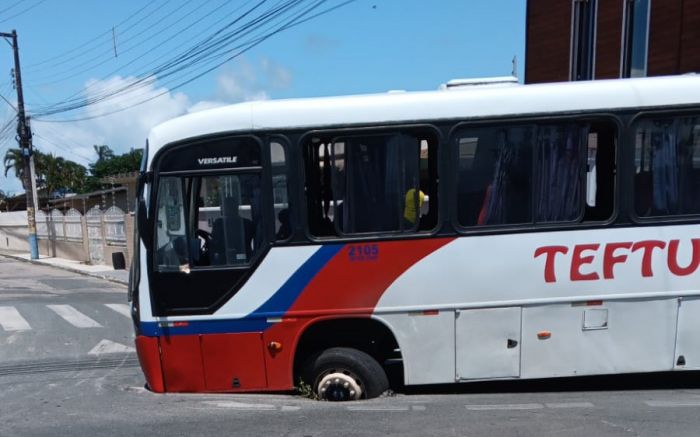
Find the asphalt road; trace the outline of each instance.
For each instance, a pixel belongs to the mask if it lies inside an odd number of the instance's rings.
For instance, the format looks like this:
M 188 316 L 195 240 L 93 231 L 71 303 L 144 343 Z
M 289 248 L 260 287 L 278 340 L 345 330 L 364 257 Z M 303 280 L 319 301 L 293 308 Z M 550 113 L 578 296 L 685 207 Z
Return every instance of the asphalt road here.
M 292 436 L 356 435 L 535 436 L 700 436 L 700 377 L 698 373 L 623 376 L 527 382 L 501 382 L 442 387 L 421 387 L 374 400 L 342 404 L 318 402 L 286 394 L 212 395 L 154 394 L 144 389 L 142 375 L 132 351 L 132 324 L 123 311 L 127 291 L 118 285 L 49 268 L 0 258 L 0 436 L 95 435 L 116 436 L 147 435 L 187 436 L 191 435 Z

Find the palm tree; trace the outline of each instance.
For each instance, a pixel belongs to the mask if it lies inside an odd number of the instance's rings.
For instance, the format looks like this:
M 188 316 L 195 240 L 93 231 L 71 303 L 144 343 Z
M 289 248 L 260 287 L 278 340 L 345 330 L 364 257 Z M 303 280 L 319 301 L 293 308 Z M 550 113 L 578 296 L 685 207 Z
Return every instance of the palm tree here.
M 102 162 L 109 159 L 114 157 L 114 153 L 113 151 L 109 146 L 105 145 L 93 145 L 94 150 L 98 157 L 97 162 Z
M 4 157 L 3 161 L 4 169 L 4 174 L 6 178 L 11 168 L 13 169 L 16 177 L 21 181 L 22 185 L 25 190 L 27 189 L 25 174 L 25 170 L 24 159 L 21 149 L 17 148 L 12 148 L 7 151 Z

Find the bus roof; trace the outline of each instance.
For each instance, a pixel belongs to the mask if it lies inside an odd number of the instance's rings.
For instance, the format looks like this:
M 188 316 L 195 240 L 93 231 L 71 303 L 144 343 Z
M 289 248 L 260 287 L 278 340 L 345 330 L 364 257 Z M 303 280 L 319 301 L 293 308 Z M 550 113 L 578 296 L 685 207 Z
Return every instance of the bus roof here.
M 680 76 L 553 83 L 532 85 L 497 87 L 484 87 L 474 86 L 435 91 L 390 93 L 348 96 L 246 102 L 193 113 L 170 120 L 153 128 L 149 135 L 149 166 L 155 153 L 162 147 L 172 142 L 209 134 L 229 132 L 247 132 L 375 124 L 406 123 L 424 120 L 445 120 L 557 113 L 695 104 L 700 104 L 700 75 L 688 74 Z

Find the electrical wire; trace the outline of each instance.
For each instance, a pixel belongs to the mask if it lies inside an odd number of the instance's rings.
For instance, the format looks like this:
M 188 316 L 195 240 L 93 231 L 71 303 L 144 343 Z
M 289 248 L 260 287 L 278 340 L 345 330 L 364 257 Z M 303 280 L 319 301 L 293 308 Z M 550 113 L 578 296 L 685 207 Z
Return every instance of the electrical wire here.
M 8 99 L 3 96 L 5 95 L 0 94 L 0 98 L 6 102 L 16 113 L 18 110 Z
M 92 57 L 80 63 L 69 65 L 69 68 L 63 70 L 58 72 L 51 72 L 52 79 L 44 82 L 37 82 L 36 86 L 45 86 L 63 82 L 85 74 L 109 62 L 113 62 L 115 57 L 113 43 L 110 41 L 109 47 Z M 149 31 L 156 34 L 160 33 L 160 28 L 148 26 L 137 33 L 121 41 L 119 44 L 127 46 L 121 48 L 118 53 L 122 55 L 130 51 L 142 43 L 142 42 L 129 46 L 127 43 Z M 158 24 L 168 24 L 166 19 L 189 4 L 193 4 L 187 0 L 164 16 L 156 18 Z M 157 8 L 133 25 L 139 24 L 159 10 Z M 182 19 L 186 18 L 193 12 L 188 10 L 188 14 L 183 15 Z M 134 26 L 124 30 L 123 33 L 125 33 Z M 55 65 L 66 63 L 65 61 Z M 42 76 L 34 76 L 40 79 Z M 195 9 L 199 6 L 195 5 Z
M 16 6 L 20 5 L 22 2 L 22 0 L 20 0 L 12 4 L 8 7 L 1 10 L 0 9 L 0 14 L 3 14 Z
M 0 20 L 0 24 L 4 23 L 25 13 L 45 2 L 47 0 L 39 0 L 39 1 L 17 13 L 8 17 L 3 20 Z
M 53 141 L 37 133 L 34 133 L 33 136 L 39 138 L 45 142 L 54 146 L 79 158 L 83 161 L 89 164 L 93 162 L 93 159 L 85 156 L 79 153 L 78 153 L 69 146 L 60 144 Z
M 93 96 L 92 99 L 100 99 L 104 96 L 121 93 L 124 93 L 129 88 L 134 88 L 140 84 L 147 86 L 154 82 L 153 76 L 160 74 L 161 70 L 170 65 L 176 66 L 178 61 L 184 55 L 179 55 L 168 61 L 140 74 L 136 75 L 136 79 L 126 85 L 118 85 L 114 87 L 100 90 L 100 92 Z M 268 0 L 260 0 L 258 3 L 221 29 L 208 38 L 211 39 L 220 32 L 244 18 Z M 59 106 L 67 107 L 72 104 L 86 101 L 84 97 L 75 98 L 71 98 L 82 93 L 77 93 L 53 106 Z M 189 49 L 192 51 L 209 39 L 206 39 Z M 44 109 L 40 107 L 35 109 L 35 112 L 43 113 Z M 89 103 L 97 103 L 90 100 Z M 294 0 L 298 2 L 302 0 Z
M 96 85 L 93 84 L 104 81 L 113 76 L 119 74 L 123 76 L 131 76 L 136 75 L 124 72 L 125 68 L 133 64 L 137 61 L 149 55 L 152 55 L 155 50 L 161 48 L 169 43 L 175 43 L 179 37 L 187 36 L 186 32 L 195 26 L 219 11 L 224 7 L 230 5 L 230 0 L 224 0 L 222 3 L 201 17 L 183 27 L 179 28 L 169 34 L 161 33 L 162 39 L 154 45 L 149 47 L 140 54 L 126 63 L 121 65 L 102 76 L 99 80 L 87 85 L 84 89 L 77 92 L 69 96 L 68 99 L 73 97 L 77 94 L 87 92 Z M 152 61 L 162 59 L 170 54 L 166 51 L 158 57 L 152 59 Z M 228 18 L 225 15 L 211 25 L 216 25 Z M 170 25 L 176 24 L 184 19 L 189 17 L 186 15 Z M 234 13 L 243 6 L 240 6 L 233 11 Z M 132 47 L 127 50 L 122 50 L 122 54 L 127 51 L 134 47 Z M 76 76 L 72 76 L 67 79 L 72 79 Z
M 99 45 L 104 43 L 100 38 L 112 35 L 113 29 L 111 28 L 96 36 L 73 48 L 39 62 L 28 64 L 25 68 L 25 72 L 37 71 L 37 67 L 42 66 L 41 70 L 54 66 L 61 65 L 81 57 L 95 50 Z M 139 8 L 113 27 L 117 29 L 130 21 L 145 10 L 153 5 L 157 5 L 157 2 L 147 2 L 146 5 Z M 77 51 L 81 51 L 76 55 L 70 56 L 69 58 L 59 62 L 54 62 L 67 56 Z M 128 31 L 131 27 L 123 30 L 124 32 Z M 111 43 L 111 37 L 108 41 Z
M 108 90 L 102 94 L 85 99 L 77 99 L 62 102 L 51 110 L 40 109 L 34 112 L 43 116 L 80 108 L 90 104 L 94 104 L 105 99 L 138 87 L 148 86 L 155 81 L 155 76 L 167 76 L 178 73 L 184 69 L 189 68 L 202 58 L 202 54 L 211 54 L 212 50 L 217 50 L 243 32 L 258 28 L 267 21 L 268 22 L 283 13 L 303 2 L 303 0 L 292 0 L 283 2 L 277 7 L 269 10 L 238 28 L 219 38 L 214 38 L 219 34 L 249 15 L 268 0 L 261 0 L 243 14 L 206 39 L 200 42 L 181 55 L 170 60 L 134 81 L 117 89 Z M 322 0 L 311 7 L 316 8 L 327 0 Z
M 41 120 L 45 122 L 55 122 L 59 123 L 89 120 L 99 118 L 121 112 L 150 101 L 169 93 L 203 76 L 244 53 L 273 36 L 281 32 L 304 23 L 354 2 L 357 0 L 348 0 L 307 17 L 308 13 L 312 11 L 317 6 L 326 2 L 326 0 L 321 0 L 316 3 L 314 7 L 308 9 L 283 25 L 272 31 L 246 44 L 242 45 L 241 49 L 222 61 L 191 77 L 164 91 L 156 94 L 125 107 L 104 113 L 92 116 L 67 119 L 52 119 L 42 118 Z

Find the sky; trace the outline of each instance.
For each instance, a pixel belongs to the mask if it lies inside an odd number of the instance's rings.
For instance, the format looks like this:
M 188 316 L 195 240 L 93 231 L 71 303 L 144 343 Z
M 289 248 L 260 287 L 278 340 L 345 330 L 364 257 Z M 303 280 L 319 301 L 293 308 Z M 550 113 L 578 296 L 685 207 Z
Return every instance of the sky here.
M 210 64 L 196 63 L 190 69 L 169 77 L 154 68 L 210 37 L 250 9 L 254 10 L 228 30 L 287 0 L 0 0 L 0 32 L 17 31 L 26 110 L 32 118 L 33 142 L 38 149 L 86 165 L 97 159 L 92 145 L 105 143 L 118 153 L 142 147 L 152 126 L 183 114 L 217 106 L 251 100 L 375 93 L 396 90 L 433 90 L 450 79 L 511 75 L 513 57 L 517 58 L 518 77 L 523 78 L 525 29 L 525 0 L 357 0 L 275 34 L 243 53 L 226 45 L 209 62 L 223 65 L 195 79 Z M 140 89 L 75 111 L 41 115 L 67 99 L 91 99 L 147 76 Z M 13 53 L 10 45 L 0 44 L 0 95 L 16 107 L 16 92 L 12 84 Z M 7 178 L 0 174 L 0 189 L 7 193 L 21 193 L 21 185 L 11 169 Z M 6 102 L 0 101 L 0 128 L 11 121 L 16 111 Z M 0 157 L 18 142 L 8 133 L 0 138 Z M 310 14 L 344 3 L 340 0 L 328 0 Z M 300 0 L 298 12 L 320 0 Z M 131 105 L 149 98 L 153 99 L 136 107 Z M 191 78 L 192 82 L 176 87 Z

